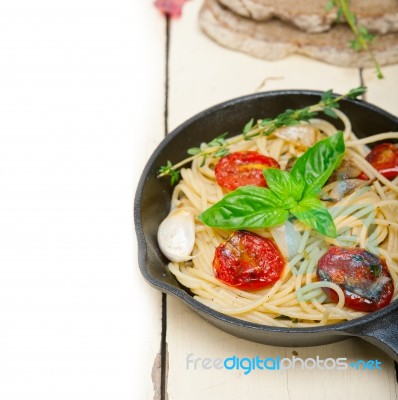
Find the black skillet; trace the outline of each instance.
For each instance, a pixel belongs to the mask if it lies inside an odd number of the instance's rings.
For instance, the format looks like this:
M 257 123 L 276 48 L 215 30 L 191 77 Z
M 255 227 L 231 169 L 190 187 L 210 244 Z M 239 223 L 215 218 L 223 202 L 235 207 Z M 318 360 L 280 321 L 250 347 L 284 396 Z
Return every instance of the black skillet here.
M 157 178 L 158 169 L 169 160 L 174 163 L 187 157 L 187 148 L 198 146 L 202 142 L 207 142 L 226 131 L 231 136 L 241 133 L 243 126 L 251 119 L 274 117 L 289 108 L 295 109 L 317 103 L 322 92 L 302 90 L 284 90 L 267 92 L 241 97 L 212 107 L 196 115 L 178 127 L 163 140 L 150 158 L 142 173 L 135 196 L 134 211 L 135 224 L 138 243 L 138 259 L 141 272 L 149 284 L 165 293 L 178 297 L 207 321 L 224 331 L 241 338 L 260 343 L 279 346 L 315 346 L 339 341 L 353 336 L 361 338 L 376 346 L 398 361 L 398 300 L 383 309 L 354 320 L 333 325 L 310 328 L 285 328 L 266 326 L 240 320 L 220 313 L 196 301 L 188 291 L 178 283 L 174 276 L 167 270 L 167 261 L 159 249 L 156 238 L 158 227 L 169 211 L 172 188 L 168 178 Z M 351 101 L 343 100 L 340 108 L 349 116 L 353 131 L 360 137 L 388 131 L 398 131 L 398 118 L 364 101 Z

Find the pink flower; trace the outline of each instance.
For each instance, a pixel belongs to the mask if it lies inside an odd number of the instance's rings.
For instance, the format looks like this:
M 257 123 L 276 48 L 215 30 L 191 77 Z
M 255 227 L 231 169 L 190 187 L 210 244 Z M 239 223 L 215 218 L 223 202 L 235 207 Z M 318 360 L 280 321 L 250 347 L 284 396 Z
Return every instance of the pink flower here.
M 156 7 L 163 12 L 163 13 L 172 17 L 180 17 L 182 13 L 182 8 L 184 4 L 187 0 L 156 0 L 155 3 L 155 7 Z

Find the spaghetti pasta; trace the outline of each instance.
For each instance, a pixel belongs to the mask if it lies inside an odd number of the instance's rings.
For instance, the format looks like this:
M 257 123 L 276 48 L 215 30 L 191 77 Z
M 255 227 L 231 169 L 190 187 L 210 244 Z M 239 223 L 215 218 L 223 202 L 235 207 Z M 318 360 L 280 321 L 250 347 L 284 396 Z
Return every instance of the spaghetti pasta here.
M 388 132 L 361 139 L 355 136 L 348 117 L 339 110 L 334 110 L 344 125 L 344 137 L 346 148 L 344 159 L 357 169 L 366 174 L 369 179 L 353 189 L 340 188 L 342 180 L 332 180 L 324 186 L 322 198 L 333 218 L 338 234 L 336 238 L 326 237 L 298 220 L 289 223 L 295 232 L 295 244 L 285 242 L 269 228 L 254 230 L 259 236 L 276 240 L 287 262 L 280 278 L 273 286 L 255 291 L 246 291 L 227 285 L 215 277 L 212 264 L 216 247 L 231 235 L 231 230 L 212 228 L 203 224 L 196 216 L 223 198 L 226 192 L 216 183 L 214 174 L 215 160 L 209 156 L 204 162 L 195 158 L 190 168 L 181 169 L 181 179 L 175 188 L 172 197 L 172 209 L 181 208 L 195 216 L 195 244 L 191 259 L 184 262 L 170 262 L 168 268 L 182 285 L 189 289 L 198 301 L 222 313 L 253 322 L 272 326 L 295 327 L 306 327 L 324 325 L 356 318 L 366 313 L 351 309 L 345 305 L 343 290 L 335 283 L 317 279 L 316 270 L 318 262 L 331 246 L 363 248 L 384 258 L 395 287 L 393 299 L 397 299 L 398 275 L 398 254 L 396 248 L 398 241 L 398 178 L 388 180 L 366 161 L 365 157 L 369 150 L 367 145 L 382 140 L 398 140 L 398 132 Z M 260 136 L 252 140 L 235 142 L 231 138 L 230 152 L 241 151 L 255 151 L 275 159 L 284 171 L 292 159 L 299 157 L 304 152 L 303 145 L 278 134 L 278 130 L 268 136 Z M 302 124 L 304 129 L 309 127 L 317 132 L 316 140 L 332 135 L 338 130 L 330 122 L 320 119 L 313 119 Z M 337 294 L 338 302 L 330 303 L 324 289 L 332 290 Z

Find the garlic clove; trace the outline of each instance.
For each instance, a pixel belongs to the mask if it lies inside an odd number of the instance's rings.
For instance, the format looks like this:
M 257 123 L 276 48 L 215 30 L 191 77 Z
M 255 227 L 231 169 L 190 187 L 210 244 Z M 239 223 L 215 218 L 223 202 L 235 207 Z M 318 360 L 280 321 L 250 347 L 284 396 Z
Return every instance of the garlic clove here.
M 274 133 L 276 136 L 289 141 L 300 145 L 305 148 L 312 147 L 316 142 L 319 134 L 319 130 L 310 125 L 302 124 L 300 125 L 287 126 L 277 129 Z
M 171 211 L 167 217 L 162 222 L 159 227 L 157 237 L 159 246 L 162 252 L 170 261 L 179 262 L 190 260 L 195 241 L 195 224 L 193 215 L 185 210 L 177 208 Z
M 300 232 L 296 230 L 294 226 L 290 221 L 286 221 L 284 224 L 276 226 L 270 229 L 270 231 L 274 239 L 282 253 L 286 258 L 290 260 L 298 254 L 298 249 L 301 242 L 301 236 Z

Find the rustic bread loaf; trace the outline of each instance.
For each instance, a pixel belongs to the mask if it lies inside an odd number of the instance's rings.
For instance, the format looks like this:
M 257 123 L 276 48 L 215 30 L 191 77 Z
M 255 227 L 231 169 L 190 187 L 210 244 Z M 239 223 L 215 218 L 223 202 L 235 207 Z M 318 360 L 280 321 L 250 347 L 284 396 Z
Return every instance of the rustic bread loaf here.
M 349 67 L 371 67 L 373 63 L 366 52 L 357 52 L 350 48 L 348 43 L 353 38 L 351 30 L 346 25 L 338 25 L 325 32 L 316 34 L 305 32 L 288 24 L 276 19 L 264 22 L 255 21 L 237 15 L 219 4 L 217 0 L 205 0 L 199 15 L 199 23 L 204 32 L 215 41 L 228 48 L 241 51 L 256 57 L 271 60 L 280 59 L 294 53 L 308 56 L 332 64 Z M 378 36 L 372 49 L 380 65 L 398 63 L 398 32 Z
M 239 15 L 259 21 L 264 21 L 276 17 L 280 19 L 291 23 L 301 29 L 310 32 L 320 32 L 328 30 L 337 20 L 337 12 L 336 8 L 326 12 L 327 0 L 219 0 L 220 3 Z M 359 23 L 364 26 L 370 31 L 379 33 L 398 32 L 398 0 L 351 0 L 350 4 L 350 8 L 357 17 Z

